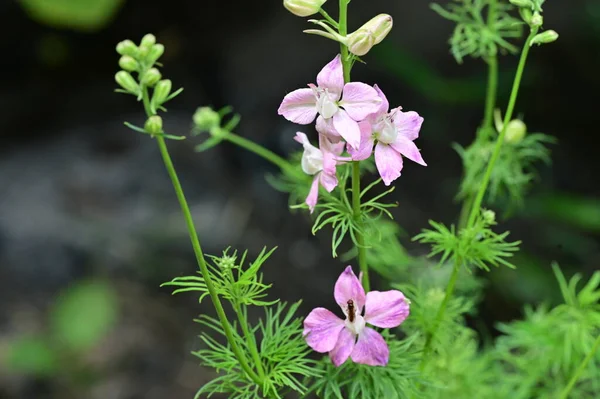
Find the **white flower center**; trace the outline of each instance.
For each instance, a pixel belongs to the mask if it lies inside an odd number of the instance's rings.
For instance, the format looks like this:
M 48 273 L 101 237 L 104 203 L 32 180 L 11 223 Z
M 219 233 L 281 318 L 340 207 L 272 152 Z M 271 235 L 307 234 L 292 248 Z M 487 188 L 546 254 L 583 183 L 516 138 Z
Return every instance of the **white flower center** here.
M 321 151 L 307 142 L 304 146 L 304 150 L 301 162 L 302 169 L 305 173 L 309 175 L 313 175 L 317 173 L 323 169 L 323 156 Z
M 348 318 L 346 318 L 345 323 L 346 328 L 348 328 L 354 335 L 358 335 L 362 332 L 365 327 L 366 323 L 362 315 L 355 315 L 354 321 L 350 322 Z
M 316 106 L 318 112 L 323 118 L 328 119 L 332 117 L 336 114 L 339 108 L 335 101 L 332 100 L 327 90 L 319 90 L 316 95 L 317 95 L 317 102 Z
M 389 144 L 393 143 L 396 139 L 398 135 L 397 129 L 393 122 L 391 118 L 386 116 L 383 121 L 379 124 L 380 130 L 377 139 L 381 142 L 386 143 L 384 144 Z

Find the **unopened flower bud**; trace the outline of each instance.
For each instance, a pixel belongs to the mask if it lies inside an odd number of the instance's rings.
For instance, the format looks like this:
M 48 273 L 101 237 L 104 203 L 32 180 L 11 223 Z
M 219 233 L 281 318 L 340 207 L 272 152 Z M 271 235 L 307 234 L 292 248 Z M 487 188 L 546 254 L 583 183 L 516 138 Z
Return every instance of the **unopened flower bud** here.
M 150 65 L 153 65 L 163 54 L 165 49 L 163 44 L 156 44 L 152 46 L 151 46 L 150 50 L 146 58 L 146 62 Z
M 391 30 L 393 26 L 393 20 L 391 16 L 387 14 L 379 14 L 363 25 L 359 30 L 368 30 L 372 33 L 374 40 L 374 44 L 379 44 L 388 34 Z
M 210 131 L 217 127 L 219 127 L 220 123 L 220 117 L 218 113 L 209 107 L 201 107 L 196 110 L 193 116 L 193 120 L 195 127 L 201 131 Z
M 147 34 L 142 38 L 141 42 L 140 47 L 151 47 L 156 44 L 156 37 L 152 34 Z
M 491 225 L 495 224 L 495 212 L 492 210 L 491 210 L 486 209 L 482 210 L 482 217 L 486 224 Z
M 125 40 L 118 43 L 116 49 L 117 52 L 122 55 L 127 55 L 135 58 L 138 54 L 139 50 L 137 46 L 130 40 Z
M 115 81 L 125 90 L 131 93 L 138 94 L 140 90 L 139 86 L 135 80 L 129 72 L 123 71 L 119 71 L 115 76 Z
M 163 123 L 162 124 L 162 119 L 159 115 L 155 115 L 148 118 L 144 126 L 144 129 L 148 132 L 152 134 L 157 134 L 162 133 Z
M 508 123 L 504 139 L 506 143 L 516 144 L 522 141 L 525 136 L 527 131 L 527 127 L 525 123 L 518 119 L 514 119 Z
M 512 4 L 517 7 L 534 9 L 533 8 L 533 2 L 530 0 L 509 0 L 511 4 Z
M 347 46 L 350 52 L 358 56 L 362 56 L 368 53 L 375 44 L 375 39 L 372 32 L 368 30 L 360 29 L 348 36 L 347 41 Z
M 128 55 L 123 55 L 119 60 L 119 66 L 124 70 L 132 72 L 137 70 L 139 66 L 139 63 L 132 57 Z
M 286 9 L 296 16 L 305 17 L 318 13 L 322 6 L 327 0 L 284 0 L 283 4 Z
M 143 76 L 141 81 L 144 85 L 152 87 L 153 86 L 162 78 L 161 73 L 155 68 L 151 68 L 145 72 Z
M 536 35 L 532 40 L 530 44 L 530 45 L 537 44 L 539 45 L 553 42 L 557 40 L 559 36 L 557 32 L 553 30 L 548 30 Z
M 152 103 L 157 106 L 162 104 L 166 100 L 170 93 L 172 88 L 172 83 L 170 79 L 166 79 L 158 82 L 155 87 L 153 94 Z
M 535 11 L 531 17 L 530 26 L 534 28 L 538 28 L 542 26 L 543 24 L 543 18 L 541 14 L 539 12 Z

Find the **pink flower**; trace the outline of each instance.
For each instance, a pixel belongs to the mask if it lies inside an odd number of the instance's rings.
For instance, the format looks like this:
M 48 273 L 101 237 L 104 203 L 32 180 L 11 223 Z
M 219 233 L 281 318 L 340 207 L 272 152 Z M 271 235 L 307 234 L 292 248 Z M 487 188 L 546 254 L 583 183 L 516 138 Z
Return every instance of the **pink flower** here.
M 348 147 L 347 149 L 353 160 L 363 160 L 369 158 L 372 152 L 375 140 L 378 140 L 375 149 L 375 162 L 381 177 L 387 187 L 400 176 L 403 165 L 402 155 L 423 166 L 427 166 L 414 142 L 417 137 L 424 119 L 414 111 L 402 112 L 400 107 L 388 111 L 390 103 L 376 84 L 374 87 L 382 101 L 377 111 L 369 116 L 359 124 L 361 132 L 361 145 L 357 148 Z
M 359 148 L 361 136 L 359 127 L 357 122 L 362 120 L 377 110 L 381 101 L 373 87 L 359 82 L 344 83 L 343 69 L 340 55 L 339 55 L 323 68 L 317 76 L 317 86 L 309 84 L 309 88 L 299 89 L 289 93 L 284 98 L 278 110 L 279 115 L 283 115 L 287 120 L 304 125 L 312 123 L 319 113 L 319 119 L 323 119 L 332 125 L 332 128 L 354 148 Z
M 319 135 L 319 148 L 314 147 L 310 142 L 305 134 L 298 131 L 294 139 L 303 145 L 304 151 L 301 162 L 302 170 L 307 174 L 315 176 L 309 193 L 305 202 L 309 207 L 311 214 L 314 210 L 318 199 L 318 194 L 319 184 L 323 186 L 329 193 L 337 186 L 338 182 L 336 175 L 336 166 L 341 159 L 337 157 L 343 152 L 344 144 L 340 142 L 336 144 L 331 143 L 325 136 Z
M 304 329 L 303 334 L 309 346 L 316 351 L 322 353 L 328 352 L 334 366 L 341 366 L 349 357 L 356 363 L 378 366 L 385 366 L 389 360 L 389 349 L 383 337 L 372 328 L 366 327 L 366 323 L 383 328 L 391 328 L 399 326 L 409 315 L 409 302 L 400 291 L 392 290 L 383 292 L 377 291 L 368 292 L 366 296 L 360 281 L 353 272 L 349 265 L 337 280 L 334 290 L 334 297 L 346 317 L 344 321 L 325 308 L 315 308 L 304 321 Z M 363 316 L 363 306 L 365 311 Z

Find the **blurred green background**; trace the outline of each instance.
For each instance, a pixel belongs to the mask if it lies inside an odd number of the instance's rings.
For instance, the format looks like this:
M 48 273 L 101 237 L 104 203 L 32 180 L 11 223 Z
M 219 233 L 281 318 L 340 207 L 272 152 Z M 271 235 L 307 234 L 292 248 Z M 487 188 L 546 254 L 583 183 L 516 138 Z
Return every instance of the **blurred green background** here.
M 193 316 L 205 310 L 191 297 L 172 297 L 159 284 L 176 276 L 193 273 L 195 264 L 177 204 L 153 141 L 125 129 L 121 121 L 142 122 L 141 107 L 130 98 L 112 93 L 118 57 L 113 48 L 118 41 L 153 32 L 166 47 L 163 74 L 185 89 L 164 119 L 174 134 L 187 134 L 195 107 L 232 105 L 244 117 L 238 132 L 283 155 L 297 149 L 292 139 L 296 128 L 275 114 L 283 94 L 310 81 L 337 49 L 324 39 L 301 34 L 307 23 L 285 12 L 280 2 L 151 0 L 17 0 L 0 4 L 2 64 L 0 188 L 0 398 L 190 398 L 213 371 L 200 369 L 189 354 L 198 344 Z M 556 259 L 569 276 L 577 270 L 589 275 L 600 266 L 600 175 L 597 95 L 600 85 L 600 3 L 595 0 L 572 2 L 549 0 L 544 7 L 546 25 L 562 35 L 556 43 L 534 49 L 528 63 L 517 109 L 531 130 L 555 136 L 552 167 L 540 166 L 538 179 L 523 208 L 500 223 L 523 243 L 515 271 L 500 269 L 484 276 L 489 283 L 475 324 L 495 334 L 494 323 L 519 318 L 524 303 L 557 302 L 559 292 L 549 264 Z M 406 232 L 404 242 L 413 256 L 425 254 L 428 250 L 409 241 L 431 219 L 453 223 L 460 207 L 453 200 L 461 174 L 460 160 L 450 143 L 470 144 L 481 119 L 486 73 L 483 63 L 469 60 L 459 67 L 449 54 L 447 41 L 453 26 L 432 12 L 427 1 L 376 1 L 351 3 L 350 22 L 354 28 L 378 12 L 388 12 L 396 22 L 389 39 L 366 57 L 367 67 L 357 66 L 355 79 L 383 86 L 390 102 L 418 112 L 426 118 L 418 143 L 429 166 L 425 169 L 409 164 L 397 184 L 395 217 Z M 304 298 L 304 310 L 330 302 L 331 285 L 343 265 L 330 257 L 328 233 L 311 236 L 308 216 L 288 213 L 287 198 L 267 185 L 263 175 L 276 171 L 258 157 L 226 144 L 208 153 L 194 154 L 191 142 L 173 143 L 173 153 L 207 253 L 217 253 L 229 245 L 256 253 L 264 246 L 280 246 L 265 268 L 266 279 L 275 283 L 273 294 L 292 301 Z M 517 60 L 513 57 L 501 57 L 499 105 L 505 105 Z

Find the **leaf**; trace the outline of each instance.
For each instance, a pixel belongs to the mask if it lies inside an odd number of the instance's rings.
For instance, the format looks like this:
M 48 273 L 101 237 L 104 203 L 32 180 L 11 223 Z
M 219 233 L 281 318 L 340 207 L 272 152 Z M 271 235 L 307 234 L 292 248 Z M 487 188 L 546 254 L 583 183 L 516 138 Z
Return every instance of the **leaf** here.
M 41 23 L 60 28 L 68 28 L 83 31 L 96 31 L 101 29 L 109 23 L 121 6 L 124 0 L 20 0 L 20 3 L 31 18 Z
M 88 281 L 76 285 L 72 287 L 60 297 L 50 316 L 54 337 L 61 343 L 74 350 L 84 351 L 97 344 L 113 326 L 116 320 L 118 311 L 115 293 L 108 284 L 96 281 Z
M 6 363 L 9 369 L 15 372 L 29 374 L 33 374 L 37 376 L 48 376 L 53 374 L 58 370 L 59 364 L 55 350 L 50 346 L 48 342 L 41 337 L 33 336 L 20 338 L 11 345 Z

